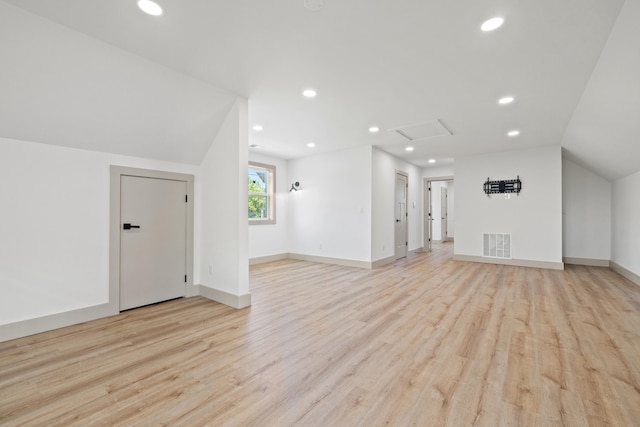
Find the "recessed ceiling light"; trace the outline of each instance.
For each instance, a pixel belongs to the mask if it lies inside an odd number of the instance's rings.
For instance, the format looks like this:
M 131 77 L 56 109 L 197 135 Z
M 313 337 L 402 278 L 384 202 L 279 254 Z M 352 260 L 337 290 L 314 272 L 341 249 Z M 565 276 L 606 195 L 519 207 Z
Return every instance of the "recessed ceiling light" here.
M 311 142 L 310 142 L 306 145 L 310 148 L 314 148 L 316 145 L 315 143 Z
M 372 133 L 376 133 L 380 131 L 378 130 L 380 130 L 378 126 L 372 126 L 369 128 L 369 132 Z
M 512 130 L 510 131 L 509 131 L 507 135 L 510 137 L 515 137 L 519 135 L 520 133 L 520 131 L 518 130 Z
M 154 16 L 158 16 L 162 15 L 163 11 L 161 7 L 156 3 L 150 0 L 138 0 L 138 6 L 141 10 L 150 15 Z
M 252 129 L 255 131 L 259 132 L 263 130 L 263 126 L 262 126 L 258 124 L 254 125 L 253 125 Z
M 487 32 L 495 30 L 504 24 L 504 19 L 501 17 L 494 17 L 484 22 L 481 26 L 481 30 Z
M 410 152 L 414 150 L 414 147 L 410 146 L 408 146 L 404 149 L 409 152 Z
M 498 102 L 499 104 L 504 105 L 512 103 L 514 101 L 514 97 L 512 96 L 506 96 L 504 97 L 499 99 Z
M 314 89 L 307 89 L 303 91 L 303 96 L 307 98 L 312 98 L 316 97 L 317 93 Z
M 434 163 L 437 161 L 434 159 L 429 159 L 428 162 L 429 163 L 433 164 Z

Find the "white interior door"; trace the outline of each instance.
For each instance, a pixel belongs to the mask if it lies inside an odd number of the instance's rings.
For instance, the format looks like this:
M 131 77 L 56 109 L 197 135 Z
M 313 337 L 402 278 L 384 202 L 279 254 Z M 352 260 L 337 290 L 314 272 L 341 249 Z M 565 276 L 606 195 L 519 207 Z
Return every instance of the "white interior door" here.
M 398 173 L 396 174 L 395 189 L 395 259 L 397 259 L 405 257 L 407 253 L 407 198 L 408 180 L 407 176 Z
M 433 222 L 434 218 L 433 218 L 432 195 L 432 182 L 428 180 L 427 185 L 427 221 L 426 227 L 427 233 L 427 249 L 430 253 L 432 251 L 433 229 Z
M 441 238 L 442 242 L 448 241 L 448 196 L 446 187 L 441 187 Z
M 175 298 L 185 296 L 186 268 L 186 247 L 187 183 L 183 181 L 127 176 L 122 176 L 121 181 L 120 244 L 120 310 L 125 310 Z

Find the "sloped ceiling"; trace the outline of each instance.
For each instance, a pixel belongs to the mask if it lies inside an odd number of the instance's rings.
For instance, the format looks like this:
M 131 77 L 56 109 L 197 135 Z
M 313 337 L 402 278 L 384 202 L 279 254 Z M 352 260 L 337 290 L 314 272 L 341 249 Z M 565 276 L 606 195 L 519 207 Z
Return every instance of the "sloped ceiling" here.
M 614 180 L 640 170 L 640 1 L 627 1 L 624 6 L 596 67 L 572 118 L 562 141 L 562 145 L 569 157 L 579 163 L 596 171 L 608 180 Z
M 158 0 L 166 12 L 158 19 L 139 12 L 135 0 L 6 0 L 0 4 L 3 17 L 0 50 L 18 63 L 0 72 L 0 85 L 9 87 L 10 101 L 0 98 L 0 135 L 53 143 L 82 140 L 86 148 L 117 151 L 127 149 L 133 154 L 169 157 L 173 160 L 193 162 L 213 138 L 235 94 L 249 99 L 249 121 L 264 126 L 263 132 L 250 132 L 250 141 L 263 154 L 289 158 L 363 145 L 374 145 L 422 167 L 430 157 L 445 163 L 456 156 L 560 144 L 618 15 L 624 0 L 542 0 L 534 2 L 448 0 L 349 1 L 325 0 L 320 12 L 307 11 L 302 0 L 246 1 L 206 0 Z M 407 140 L 389 130 L 438 118 L 454 135 L 413 142 L 414 152 L 405 151 Z M 505 16 L 505 25 L 493 33 L 482 33 L 478 28 L 487 17 Z M 312 86 L 319 92 L 314 100 L 303 99 L 301 91 Z M 499 107 L 497 98 L 513 94 L 515 103 Z M 606 170 L 585 157 L 583 162 L 600 174 Z M 625 154 L 614 152 L 606 162 L 609 167 Z M 516 138 L 506 137 L 507 131 L 517 128 L 522 134 Z M 22 40 L 34 31 L 37 36 L 25 47 Z M 374 135 L 366 130 L 375 123 L 382 131 Z M 26 16 L 24 9 L 53 22 Z M 14 83 L 34 89 L 27 92 L 13 88 Z M 87 122 L 79 131 L 72 124 Z M 60 41 L 50 35 L 65 33 Z M 51 38 L 43 48 L 40 38 Z M 15 14 L 24 22 L 12 23 Z M 164 145 L 162 153 L 152 151 Z
M 25 12 L 0 2 L 0 109 L 0 136 L 15 139 L 199 165 L 237 96 L 175 71 Z

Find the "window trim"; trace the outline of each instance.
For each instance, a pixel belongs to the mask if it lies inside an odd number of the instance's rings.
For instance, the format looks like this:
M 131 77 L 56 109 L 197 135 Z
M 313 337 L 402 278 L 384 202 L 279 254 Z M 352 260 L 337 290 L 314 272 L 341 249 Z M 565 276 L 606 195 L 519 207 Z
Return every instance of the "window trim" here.
M 276 166 L 257 162 L 249 161 L 248 164 L 248 169 L 254 167 L 252 168 L 265 169 L 268 173 L 268 179 L 266 193 L 269 217 L 267 218 L 248 218 L 249 225 L 259 225 L 276 224 L 276 205 L 275 201 L 276 197 Z M 247 198 L 250 195 L 248 191 Z

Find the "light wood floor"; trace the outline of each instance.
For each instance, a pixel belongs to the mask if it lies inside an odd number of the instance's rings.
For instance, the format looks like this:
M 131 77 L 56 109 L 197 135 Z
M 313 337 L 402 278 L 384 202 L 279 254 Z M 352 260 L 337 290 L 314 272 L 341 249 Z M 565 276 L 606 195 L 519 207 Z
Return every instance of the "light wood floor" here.
M 237 311 L 202 298 L 181 299 L 128 312 L 121 315 L 0 344 L 0 425 L 88 426 L 92 425 L 285 426 L 457 426 L 461 425 L 574 426 L 631 426 L 640 424 L 640 288 L 605 268 L 568 266 L 565 272 L 451 261 L 451 245 L 443 245 L 433 255 L 420 254 L 373 271 L 289 260 L 251 267 L 253 307 Z

